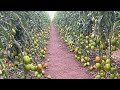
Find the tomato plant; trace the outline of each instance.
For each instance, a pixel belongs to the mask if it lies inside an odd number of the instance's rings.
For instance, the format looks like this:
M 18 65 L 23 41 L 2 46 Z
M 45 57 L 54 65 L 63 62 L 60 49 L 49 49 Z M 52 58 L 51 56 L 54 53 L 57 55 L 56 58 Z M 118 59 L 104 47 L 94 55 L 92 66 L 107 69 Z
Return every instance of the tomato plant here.
M 0 14 L 0 29 L 1 27 L 0 34 L 0 63 L 1 67 L 0 69 L 2 73 L 1 78 L 8 78 L 6 79 L 13 78 L 32 78 L 32 71 L 37 71 L 37 65 L 44 59 L 39 57 L 39 54 L 41 54 L 40 50 L 46 48 L 47 42 L 49 38 L 50 23 L 50 19 L 48 15 L 49 14 L 44 11 L 1 11 Z M 41 57 L 45 57 L 46 52 L 44 49 L 44 52 Z
M 119 78 L 118 69 L 118 67 L 114 65 L 113 64 L 114 61 L 112 57 L 112 53 L 120 48 L 119 45 L 120 40 L 118 39 L 119 33 L 119 17 L 120 13 L 117 11 L 60 11 L 58 12 L 57 12 L 55 17 L 54 18 L 54 22 L 60 33 L 61 37 L 68 46 L 70 50 L 71 51 L 75 53 L 75 58 L 82 63 L 84 67 L 89 67 L 90 73 L 92 74 L 91 76 L 92 78 L 103 79 L 107 79 L 111 78 L 114 79 Z M 111 73 L 112 69 L 114 72 Z M 114 71 L 113 69 L 114 67 Z M 94 72 L 94 76 L 93 74 Z

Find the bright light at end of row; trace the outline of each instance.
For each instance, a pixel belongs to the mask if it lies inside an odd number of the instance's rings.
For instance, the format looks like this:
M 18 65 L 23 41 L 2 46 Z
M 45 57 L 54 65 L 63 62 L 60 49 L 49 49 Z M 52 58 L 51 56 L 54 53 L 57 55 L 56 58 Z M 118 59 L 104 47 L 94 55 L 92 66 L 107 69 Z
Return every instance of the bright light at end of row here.
M 52 22 L 52 18 L 53 19 L 56 12 L 57 11 L 47 11 L 50 17 L 50 18 Z

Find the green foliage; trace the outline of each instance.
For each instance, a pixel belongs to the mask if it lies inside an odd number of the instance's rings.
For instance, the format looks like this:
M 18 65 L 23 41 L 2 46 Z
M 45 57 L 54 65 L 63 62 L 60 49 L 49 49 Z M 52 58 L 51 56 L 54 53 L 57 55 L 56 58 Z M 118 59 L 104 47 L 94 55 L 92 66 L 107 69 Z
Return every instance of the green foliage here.
M 32 37 L 38 34 L 45 33 L 43 32 L 48 32 L 50 28 L 50 19 L 47 12 L 43 11 L 0 11 L 0 43 L 0 59 L 7 59 L 11 61 L 13 63 L 17 62 L 15 58 L 19 53 L 22 56 L 22 52 L 28 53 L 32 53 L 31 48 L 35 48 L 35 47 L 31 45 L 33 44 L 34 40 L 32 40 Z M 48 38 L 49 37 L 43 36 L 37 36 L 35 40 L 38 40 L 38 45 L 36 49 L 39 50 L 40 48 L 45 46 L 44 41 L 45 43 Z M 19 63 L 22 63 L 23 65 L 22 59 L 22 57 L 19 61 Z M 28 49 L 27 52 L 25 52 L 26 48 Z M 34 56 L 31 57 L 35 57 L 35 54 Z M 3 69 L 7 70 L 6 68 Z M 37 38 L 39 37 L 39 39 Z

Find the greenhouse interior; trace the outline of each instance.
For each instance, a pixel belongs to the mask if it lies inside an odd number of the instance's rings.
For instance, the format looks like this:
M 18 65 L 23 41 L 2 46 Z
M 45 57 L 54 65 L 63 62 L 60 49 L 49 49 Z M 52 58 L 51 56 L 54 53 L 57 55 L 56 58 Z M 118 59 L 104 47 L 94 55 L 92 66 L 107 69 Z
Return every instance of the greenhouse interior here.
M 120 21 L 120 11 L 0 11 L 0 69 L 0 79 L 120 79 Z

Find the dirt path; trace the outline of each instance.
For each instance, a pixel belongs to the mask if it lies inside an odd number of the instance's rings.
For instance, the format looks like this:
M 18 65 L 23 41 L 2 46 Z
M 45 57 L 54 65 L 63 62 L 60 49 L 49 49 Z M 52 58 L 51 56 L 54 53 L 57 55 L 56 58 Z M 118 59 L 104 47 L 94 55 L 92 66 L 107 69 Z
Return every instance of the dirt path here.
M 48 69 L 46 69 L 46 71 L 45 75 L 50 75 L 54 77 L 52 78 L 59 79 L 90 79 L 90 78 L 89 74 L 88 74 L 86 69 L 82 67 L 81 66 L 75 59 L 74 61 L 74 55 L 67 50 L 67 48 L 64 42 L 60 39 L 60 35 L 59 34 L 55 29 L 53 25 L 52 25 L 50 34 L 50 38 L 49 43 L 47 49 L 48 47 L 48 50 L 46 58 L 47 59 L 46 61 L 48 64 Z M 49 58 L 49 62 L 47 61 Z

